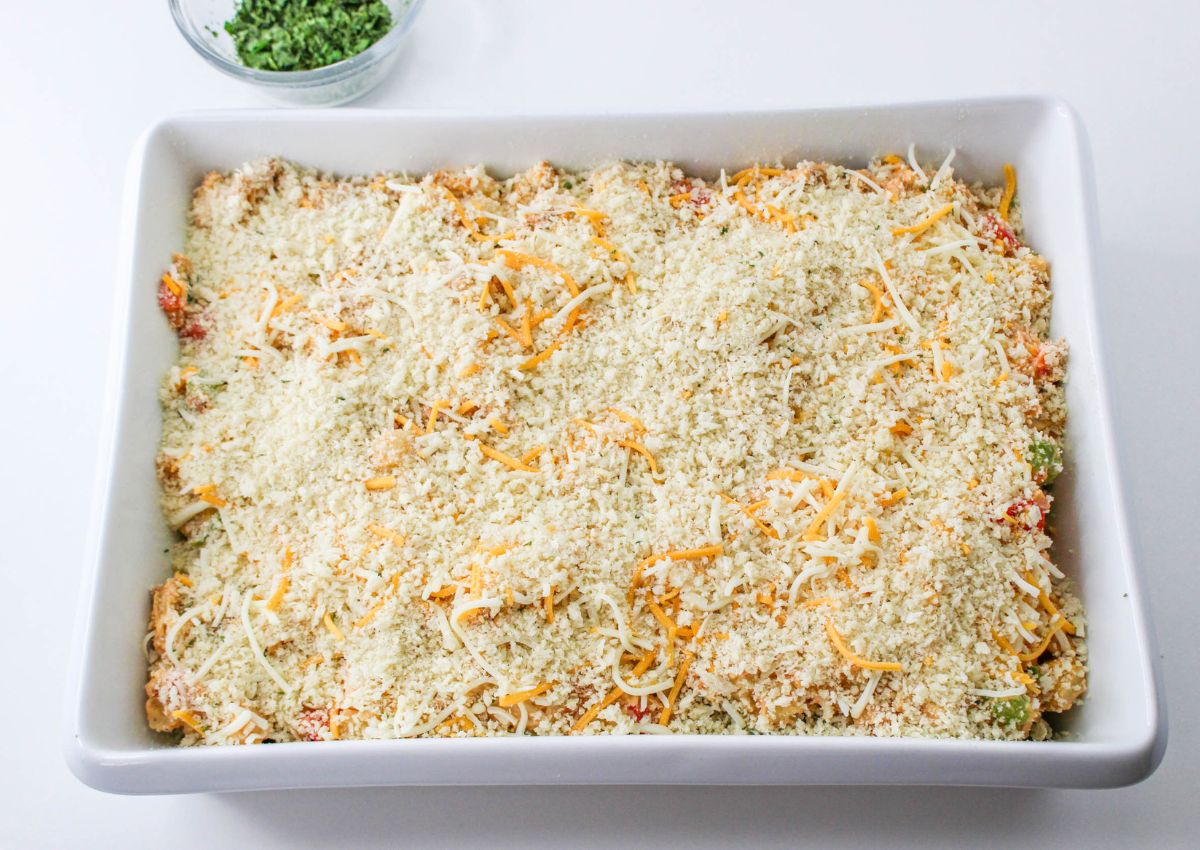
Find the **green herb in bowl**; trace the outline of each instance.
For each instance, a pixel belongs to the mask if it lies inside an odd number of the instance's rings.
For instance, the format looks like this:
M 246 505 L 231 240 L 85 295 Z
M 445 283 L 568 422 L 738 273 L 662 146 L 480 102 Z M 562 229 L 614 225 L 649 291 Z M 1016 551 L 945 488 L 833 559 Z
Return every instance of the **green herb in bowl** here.
M 383 0 L 242 0 L 232 18 L 223 25 L 232 39 L 239 58 L 247 67 L 269 71 L 301 71 L 327 66 L 361 53 L 385 35 L 393 24 L 391 12 Z

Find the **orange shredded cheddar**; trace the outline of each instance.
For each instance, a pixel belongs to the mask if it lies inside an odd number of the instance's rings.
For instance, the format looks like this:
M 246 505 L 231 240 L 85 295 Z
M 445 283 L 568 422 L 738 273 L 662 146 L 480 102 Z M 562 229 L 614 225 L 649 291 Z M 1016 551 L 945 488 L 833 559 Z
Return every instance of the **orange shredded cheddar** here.
M 185 724 L 198 734 L 203 734 L 204 731 L 199 722 L 191 712 L 186 710 L 172 710 L 171 716 Z
M 1009 219 L 1010 206 L 1016 191 L 1016 176 L 1014 166 L 1010 163 L 1005 163 L 1003 167 L 1005 182 L 1004 188 L 999 206 L 998 211 L 1002 219 L 1006 221 Z
M 640 443 L 632 440 L 617 440 L 615 444 L 635 451 L 644 456 L 648 461 L 652 474 L 658 475 L 659 470 L 656 460 L 652 453 L 644 446 Z
M 450 405 L 448 401 L 440 400 L 434 402 L 431 408 L 425 429 L 426 434 L 432 433 L 439 411 L 449 409 Z
M 1011 655 L 1016 656 L 1018 653 L 1009 641 L 1002 635 L 993 628 L 992 633 L 993 638 L 1003 651 Z
M 731 497 L 723 493 L 718 495 L 727 502 L 736 506 L 765 534 L 774 539 L 779 539 L 779 533 L 773 526 L 766 522 L 756 515 L 756 511 L 760 509 L 767 504 L 767 500 L 761 500 L 750 505 L 743 505 L 739 502 Z
M 685 550 L 675 550 L 667 552 L 658 558 L 666 558 L 674 561 L 683 560 L 694 560 L 718 556 L 724 553 L 724 545 L 721 543 L 708 546 Z
M 480 442 L 479 444 L 481 451 L 484 455 L 505 465 L 515 470 L 527 472 L 537 472 L 538 470 L 500 451 Z
M 1052 638 L 1057 631 L 1063 628 L 1066 621 L 1059 615 L 1051 624 L 1038 646 L 1026 653 L 1017 653 L 1017 657 L 1022 661 L 1027 662 L 1032 662 L 1037 660 L 1048 647 Z
M 871 293 L 873 300 L 873 311 L 871 319 L 871 323 L 876 323 L 880 321 L 885 311 L 885 306 L 883 302 L 884 294 L 882 290 L 865 279 L 859 283 Z
M 499 698 L 497 702 L 500 707 L 509 707 L 536 697 L 544 693 L 550 689 L 552 683 L 544 682 L 532 688 L 522 691 L 515 692 L 504 695 Z
M 403 546 L 407 540 L 405 536 L 380 525 L 375 523 L 369 523 L 366 527 L 369 532 L 374 535 L 390 541 L 397 546 Z
M 518 329 L 514 328 L 503 319 L 495 316 L 494 322 L 519 345 L 526 348 L 532 347 L 531 340 L 527 345 L 524 335 Z
M 783 175 L 785 173 L 783 169 L 773 168 L 764 168 L 757 166 L 743 169 L 728 178 L 729 182 L 736 183 L 741 182 L 744 178 L 757 177 L 774 177 Z
M 905 498 L 909 493 L 908 488 L 901 488 L 885 497 L 879 499 L 879 504 L 884 507 L 888 507 L 893 506 Z
M 1054 604 L 1044 589 L 1039 586 L 1039 601 L 1048 614 L 1061 620 L 1063 630 L 1072 635 L 1076 634 L 1076 629 L 1072 623 L 1066 618 Z M 1036 584 L 1032 579 L 1032 575 L 1027 575 L 1026 580 L 1032 584 Z
M 548 623 L 554 623 L 554 592 L 555 590 L 554 585 L 551 585 L 548 592 L 544 598 L 544 606 L 547 622 Z
M 746 514 L 763 533 L 774 539 L 778 539 L 780 535 L 778 531 L 769 523 L 758 517 L 755 512 L 767 504 L 767 500 L 761 500 L 743 508 Z
M 659 718 L 659 725 L 667 725 L 670 720 L 675 702 L 682 687 L 688 670 L 694 657 L 693 653 L 686 650 L 664 708 Z
M 497 276 L 493 276 L 492 280 L 502 288 L 513 309 L 517 308 L 518 302 L 515 293 L 510 283 L 504 278 Z
M 571 212 L 575 215 L 581 217 L 586 218 L 598 237 L 604 236 L 604 222 L 608 217 L 607 213 L 597 210 L 580 207 L 576 207 Z
M 345 332 L 348 329 L 346 323 L 339 320 L 329 319 L 313 313 L 312 319 L 332 331 L 339 333 Z
M 678 629 L 677 625 L 656 602 L 651 592 L 647 591 L 646 598 L 648 607 L 650 608 L 652 614 L 668 634 L 674 633 Z
M 784 480 L 793 482 L 797 482 L 816 477 L 808 473 L 797 469 L 782 468 L 767 472 L 766 480 Z
M 396 480 L 394 476 L 380 476 L 367 479 L 363 484 L 368 491 L 377 492 L 390 490 L 396 486 Z
M 828 635 L 835 648 L 850 664 L 866 669 L 888 671 L 899 671 L 903 669 L 901 664 L 897 662 L 875 662 L 864 659 L 852 652 L 845 643 L 842 637 L 833 624 L 831 619 L 826 618 L 825 627 Z
M 379 600 L 365 615 L 354 622 L 352 626 L 356 629 L 361 628 L 369 623 L 383 607 L 388 599 L 384 598 Z
M 521 463 L 528 464 L 535 460 L 544 452 L 545 448 L 544 446 L 536 446 L 523 454 L 519 460 Z
M 287 566 L 283 566 L 284 571 L 277 582 L 276 587 L 266 604 L 266 609 L 272 611 L 277 610 L 289 587 L 290 582 L 290 578 L 287 574 Z
M 744 192 L 744 187 L 751 177 L 747 176 L 737 181 L 734 196 L 735 201 L 752 217 L 758 218 L 760 214 L 758 209 L 747 198 Z
M 802 536 L 803 539 L 807 541 L 823 539 L 820 530 L 821 525 L 831 516 L 833 512 L 845 498 L 846 492 L 844 491 L 840 493 L 836 493 L 816 515 Z
M 199 370 L 194 366 L 188 366 L 181 370 L 176 386 L 176 391 L 182 393 L 186 387 L 187 380 L 191 375 L 196 374 Z
M 868 517 L 865 522 L 868 532 L 868 539 L 870 542 L 877 543 L 881 541 L 881 536 L 874 518 Z
M 535 355 L 519 365 L 519 369 L 527 371 L 534 368 L 551 357 L 561 344 L 561 339 L 555 341 L 541 352 Z
M 954 205 L 951 203 L 947 203 L 925 219 L 912 225 L 897 227 L 892 229 L 892 235 L 897 236 L 908 234 L 919 235 L 929 228 L 933 226 L 936 222 L 950 214 Z
M 797 230 L 795 214 L 785 212 L 783 209 L 773 205 L 767 204 L 766 208 L 769 214 L 769 220 L 778 223 L 782 223 L 786 231 L 794 234 Z
M 646 426 L 636 417 L 619 409 L 610 407 L 605 410 L 611 413 L 622 421 L 633 426 L 637 431 L 645 433 L 647 430 Z
M 571 275 L 559 266 L 551 261 L 530 255 L 505 249 L 501 249 L 496 252 L 510 269 L 518 270 L 525 266 L 533 266 L 560 276 L 573 297 L 580 294 L 580 289 Z
M 509 432 L 509 428 L 500 420 L 496 417 L 490 417 L 487 423 L 497 432 L 502 435 L 507 435 Z
M 522 315 L 521 330 L 521 341 L 525 348 L 533 348 L 532 325 L 532 320 L 533 306 L 531 301 L 527 300 L 525 309 Z
M 325 627 L 336 640 L 341 641 L 345 640 L 344 634 L 341 630 L 334 622 L 330 614 L 326 612 L 323 617 L 322 621 Z
M 1033 693 L 1037 695 L 1040 691 L 1032 677 L 1020 670 L 1015 670 L 1010 673 L 1015 679 L 1026 686 Z
M 164 273 L 161 280 L 171 293 L 181 300 L 185 299 L 185 295 L 186 291 L 183 285 L 178 282 L 168 273 Z
M 215 507 L 220 508 L 227 505 L 227 501 L 224 499 L 211 492 L 205 492 L 199 496 L 200 500 L 205 502 Z
M 586 711 L 572 727 L 571 732 L 577 733 L 587 726 L 598 714 L 602 710 L 617 701 L 623 693 L 619 687 L 613 687 L 604 698 Z M 640 677 L 650 666 L 657 655 L 657 650 L 651 649 L 646 652 L 631 673 L 631 678 Z
M 471 732 L 476 727 L 464 716 L 459 715 L 448 719 L 439 724 L 435 729 L 448 732 L 458 729 L 465 732 Z

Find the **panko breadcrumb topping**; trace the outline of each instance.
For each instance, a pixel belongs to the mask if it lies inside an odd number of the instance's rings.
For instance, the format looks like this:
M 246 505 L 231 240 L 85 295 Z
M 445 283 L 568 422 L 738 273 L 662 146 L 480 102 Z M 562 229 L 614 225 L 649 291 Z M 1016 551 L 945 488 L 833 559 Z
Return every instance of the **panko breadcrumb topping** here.
M 1022 242 L 1015 172 L 998 188 L 965 185 L 946 164 L 922 168 L 910 151 L 854 170 L 826 163 L 752 167 L 704 181 L 668 163 L 618 163 L 574 173 L 544 163 L 504 181 L 477 167 L 411 178 L 397 173 L 339 179 L 272 158 L 206 177 L 195 193 L 186 245 L 159 282 L 158 302 L 181 340 L 179 361 L 162 382 L 163 434 L 158 463 L 166 519 L 180 536 L 170 553 L 174 575 L 153 591 L 148 723 L 189 745 L 439 736 L 693 732 L 1044 739 L 1053 733 L 1044 715 L 1069 710 L 1087 688 L 1083 610 L 1048 554 L 1049 484 L 1062 468 L 1064 343 L 1049 340 L 1049 265 Z

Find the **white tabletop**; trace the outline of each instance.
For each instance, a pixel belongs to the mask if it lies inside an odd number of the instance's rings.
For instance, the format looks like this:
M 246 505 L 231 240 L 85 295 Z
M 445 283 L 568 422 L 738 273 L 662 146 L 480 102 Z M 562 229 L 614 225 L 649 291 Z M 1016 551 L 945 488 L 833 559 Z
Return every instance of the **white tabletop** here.
M 706 846 L 740 840 L 752 846 L 914 846 L 939 844 L 1067 846 L 1189 845 L 1200 827 L 1195 614 L 1200 582 L 1191 534 L 1196 525 L 1192 492 L 1200 434 L 1200 338 L 1194 144 L 1200 129 L 1200 70 L 1194 48 L 1200 5 L 1143 0 L 1120 11 L 1089 2 L 888 3 L 648 2 L 621 0 L 588 3 L 431 0 L 394 75 L 359 105 L 526 111 L 800 106 L 1032 92 L 1058 93 L 1077 105 L 1090 131 L 1098 173 L 1106 298 L 1111 300 L 1113 366 L 1132 495 L 1164 658 L 1172 728 L 1166 759 L 1154 778 L 1131 789 L 1100 792 L 875 788 L 561 788 L 343 790 L 170 798 L 118 798 L 91 791 L 69 775 L 59 751 L 62 678 L 72 626 L 96 453 L 95 426 L 103 395 L 121 181 L 129 147 L 148 122 L 171 110 L 259 105 L 258 96 L 207 67 L 177 36 L 164 2 L 106 3 L 75 1 L 23 5 L 0 24 L 0 159 L 8 165 L 0 187 L 0 445 L 9 446 L 0 465 L 0 637 L 5 685 L 0 703 L 0 846 L 306 847 L 447 845 Z

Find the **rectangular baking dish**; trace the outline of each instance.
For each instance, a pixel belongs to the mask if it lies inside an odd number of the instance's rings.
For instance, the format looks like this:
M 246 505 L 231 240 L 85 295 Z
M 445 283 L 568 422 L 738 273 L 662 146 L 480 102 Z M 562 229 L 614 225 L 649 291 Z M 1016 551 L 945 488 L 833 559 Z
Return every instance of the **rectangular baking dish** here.
M 1157 659 L 1128 522 L 1108 391 L 1096 283 L 1096 213 L 1090 162 L 1081 123 L 1066 104 L 1046 97 L 828 109 L 686 114 L 498 116 L 374 111 L 243 111 L 188 114 L 167 118 L 148 130 L 132 156 L 126 188 L 110 374 L 92 525 L 67 696 L 64 745 L 69 765 L 81 780 L 101 790 L 122 793 L 166 793 L 325 786 L 524 783 L 835 784 L 952 784 L 1077 787 L 1117 786 L 1142 780 L 1156 768 L 1166 744 L 1166 724 Z M 1088 700 L 1069 715 L 1069 740 L 1029 743 L 849 738 L 655 736 L 415 740 L 182 749 L 148 731 L 142 707 L 146 668 L 141 651 L 151 586 L 163 580 L 168 531 L 160 514 L 153 461 L 161 428 L 156 388 L 176 356 L 176 340 L 155 304 L 156 281 L 172 252 L 180 248 L 192 189 L 208 170 L 230 169 L 258 156 L 277 155 L 343 174 L 402 169 L 415 173 L 482 162 L 497 174 L 509 174 L 544 158 L 571 168 L 613 159 L 670 159 L 703 176 L 757 162 L 824 159 L 853 164 L 911 143 L 932 160 L 957 147 L 956 171 L 970 179 L 999 182 L 1004 161 L 1016 164 L 1028 241 L 1053 264 L 1054 334 L 1070 341 L 1068 469 L 1056 484 L 1056 560 L 1077 582 L 1089 616 L 1091 679 Z

